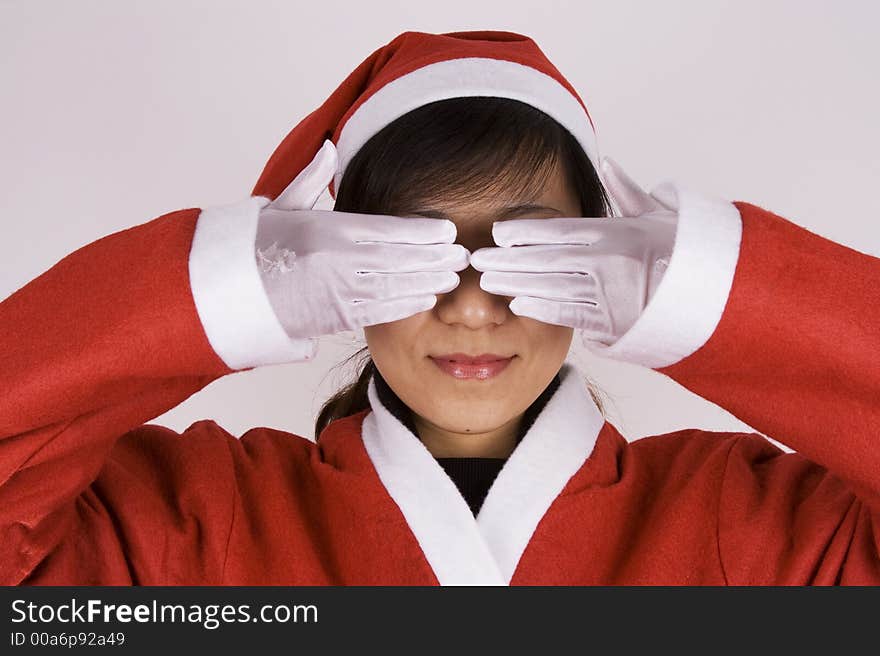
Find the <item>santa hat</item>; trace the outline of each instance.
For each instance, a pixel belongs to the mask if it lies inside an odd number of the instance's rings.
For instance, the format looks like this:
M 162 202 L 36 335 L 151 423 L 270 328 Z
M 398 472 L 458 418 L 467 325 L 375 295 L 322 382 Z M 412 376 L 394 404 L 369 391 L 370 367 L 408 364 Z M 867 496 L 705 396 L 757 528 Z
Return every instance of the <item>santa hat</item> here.
M 551 116 L 575 137 L 597 170 L 599 158 L 595 128 L 583 100 L 530 37 L 505 31 L 471 31 L 436 34 L 406 31 L 375 51 L 350 74 L 321 106 L 298 123 L 273 152 L 251 194 L 275 199 L 312 160 L 328 138 L 332 141 L 338 152 L 338 169 L 328 189 L 334 200 L 346 166 L 358 151 L 371 137 L 400 116 L 423 105 L 443 99 L 473 96 L 503 97 L 524 102 Z

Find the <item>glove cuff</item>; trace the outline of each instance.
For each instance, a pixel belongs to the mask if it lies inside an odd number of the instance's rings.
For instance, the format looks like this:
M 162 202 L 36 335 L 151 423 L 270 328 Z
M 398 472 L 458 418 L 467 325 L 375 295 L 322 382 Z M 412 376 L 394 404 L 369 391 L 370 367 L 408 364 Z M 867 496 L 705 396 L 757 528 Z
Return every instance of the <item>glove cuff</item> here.
M 678 203 L 678 221 L 674 247 L 662 279 L 635 324 L 613 344 L 607 346 L 587 339 L 587 333 L 580 331 L 582 342 L 587 349 L 599 356 L 657 369 L 676 363 L 693 353 L 708 341 L 717 326 L 727 302 L 738 260 L 742 229 L 741 217 L 735 205 L 722 199 L 700 194 L 670 183 L 658 186 L 664 193 L 675 192 Z
M 189 260 L 190 285 L 197 311 L 208 340 L 215 352 L 232 369 L 238 370 L 273 364 L 308 360 L 314 358 L 318 348 L 318 339 L 290 339 L 273 310 L 260 276 L 254 250 L 260 210 L 270 202 L 263 196 L 255 196 L 230 205 L 203 209 L 196 224 Z

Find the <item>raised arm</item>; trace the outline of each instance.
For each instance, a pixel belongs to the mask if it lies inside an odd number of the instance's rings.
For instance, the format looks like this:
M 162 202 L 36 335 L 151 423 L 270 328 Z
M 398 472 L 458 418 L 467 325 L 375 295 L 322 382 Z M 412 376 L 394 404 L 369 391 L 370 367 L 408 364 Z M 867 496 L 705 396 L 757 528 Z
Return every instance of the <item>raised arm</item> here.
M 720 405 L 745 422 L 841 476 L 875 503 L 880 469 L 880 313 L 880 259 L 823 238 L 771 212 L 745 202 L 730 203 L 679 189 L 679 224 L 675 247 L 665 278 L 636 324 L 614 346 L 595 349 L 601 355 L 645 365 L 669 376 L 698 395 Z
M 225 534 L 231 523 L 230 456 L 220 427 L 197 424 L 184 437 L 158 426 L 141 426 L 233 369 L 214 351 L 200 319 L 195 300 L 211 293 L 210 288 L 192 289 L 194 235 L 217 218 L 212 210 L 187 209 L 163 215 L 149 222 L 100 239 L 72 253 L 0 303 L 3 365 L 0 369 L 0 515 L 0 581 L 18 585 L 31 575 L 38 580 L 119 584 L 143 581 L 206 582 L 219 571 Z M 212 491 L 217 501 L 197 510 L 215 532 L 208 531 L 197 555 L 191 553 L 199 527 L 184 519 Z M 259 204 L 251 200 L 237 207 L 242 222 L 255 218 Z M 174 572 L 172 562 L 192 562 L 197 556 L 205 570 Z M 200 488 L 207 494 L 188 501 L 179 491 Z
M 234 474 L 229 440 L 236 440 L 211 421 L 198 422 L 182 433 L 143 423 L 171 409 L 219 377 L 262 364 L 307 360 L 315 354 L 316 340 L 290 338 L 275 313 L 260 275 L 255 252 L 260 213 L 269 200 L 258 196 L 224 207 L 179 210 L 105 237 L 75 251 L 0 303 L 0 330 L 3 364 L 0 368 L 0 542 L 0 584 L 207 584 L 220 578 L 232 519 Z M 298 193 L 300 206 L 311 208 L 335 171 L 335 151 L 324 149 L 286 191 Z
M 598 354 L 648 366 L 670 377 L 688 389 L 726 409 L 751 426 L 794 449 L 794 454 L 785 453 L 756 434 L 743 434 L 731 447 L 724 474 L 718 513 L 719 549 L 729 583 L 789 583 L 796 582 L 880 584 L 880 393 L 880 259 L 833 242 L 753 204 L 711 198 L 680 188 L 676 189 L 679 219 L 675 248 L 662 283 L 634 326 L 611 347 L 594 346 Z
M 321 211 L 311 209 L 336 172 L 337 152 L 329 140 L 275 201 L 258 195 L 223 207 L 182 210 L 106 237 L 77 250 L 0 304 L 4 364 L 0 371 L 0 435 L 0 582 L 209 583 L 221 578 L 235 495 L 235 466 L 248 466 L 246 449 L 230 447 L 235 439 L 210 420 L 195 423 L 183 434 L 143 423 L 162 414 L 221 376 L 262 365 L 311 360 L 322 335 L 402 318 L 434 306 L 436 295 L 458 286 L 457 270 L 467 267 L 468 251 L 454 242 L 456 228 L 450 221 Z

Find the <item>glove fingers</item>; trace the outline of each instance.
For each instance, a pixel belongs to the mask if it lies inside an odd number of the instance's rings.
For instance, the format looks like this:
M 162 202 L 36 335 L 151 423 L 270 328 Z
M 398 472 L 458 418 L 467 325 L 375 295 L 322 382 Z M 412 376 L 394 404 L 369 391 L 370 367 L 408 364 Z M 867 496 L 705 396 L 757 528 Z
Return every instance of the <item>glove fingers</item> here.
M 384 301 L 402 297 L 422 296 L 448 293 L 457 287 L 460 283 L 460 278 L 456 273 L 447 271 L 442 272 L 419 272 L 399 274 L 367 273 L 357 275 L 357 282 L 353 292 L 355 301 Z
M 395 245 L 387 244 L 361 243 L 350 250 L 350 265 L 354 270 L 369 273 L 406 273 L 422 271 L 461 271 L 469 266 L 470 252 L 461 244 L 437 244 L 431 245 L 403 244 Z
M 511 301 L 510 306 L 511 311 L 519 316 L 526 316 L 545 323 L 598 332 L 609 333 L 609 324 L 606 313 L 600 308 L 590 303 L 552 301 L 547 299 L 527 296 L 518 296 Z
M 596 253 L 594 247 L 582 245 L 532 245 L 512 248 L 500 247 L 489 247 L 476 250 L 470 256 L 470 265 L 478 271 L 501 270 L 499 271 L 561 273 L 579 273 L 588 272 L 589 258 Z
M 539 297 L 555 301 L 580 302 L 595 302 L 598 292 L 595 277 L 581 273 L 518 273 L 489 271 L 482 274 L 480 278 L 480 286 L 483 290 L 496 295 L 512 297 L 520 296 Z
M 602 239 L 604 224 L 608 222 L 608 218 L 576 217 L 567 217 L 563 218 L 533 219 L 521 219 L 493 222 L 492 233 L 494 243 L 501 247 L 541 244 L 592 244 Z
M 663 182 L 655 187 L 651 192 L 651 196 L 667 207 L 676 212 L 680 211 L 679 210 L 678 191 L 676 185 L 671 182 Z
M 389 215 L 368 214 L 334 211 L 331 220 L 343 222 L 343 229 L 348 237 L 357 242 L 374 242 L 408 244 L 425 244 L 454 243 L 457 236 L 457 228 L 455 223 L 449 220 L 423 217 L 414 217 L 408 218 Z
M 653 210 L 664 209 L 663 205 L 642 189 L 640 185 L 627 175 L 621 166 L 609 157 L 604 157 L 600 166 L 601 174 L 606 187 L 624 216 L 635 217 Z
M 327 188 L 337 169 L 338 163 L 338 156 L 335 146 L 331 140 L 327 139 L 319 150 L 314 158 L 294 179 L 287 187 L 269 206 L 284 210 L 312 209 L 323 192 Z
M 354 305 L 351 317 L 354 327 L 349 329 L 401 320 L 414 315 L 431 309 L 436 305 L 437 299 L 436 295 L 404 297 L 383 301 L 367 301 Z

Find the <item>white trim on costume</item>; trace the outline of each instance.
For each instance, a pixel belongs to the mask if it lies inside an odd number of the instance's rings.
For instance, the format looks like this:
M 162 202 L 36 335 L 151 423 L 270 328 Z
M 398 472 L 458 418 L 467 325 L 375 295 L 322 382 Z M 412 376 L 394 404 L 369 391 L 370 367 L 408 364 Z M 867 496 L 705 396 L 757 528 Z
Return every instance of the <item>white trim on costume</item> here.
M 362 432 L 365 448 L 382 482 L 402 512 L 441 585 L 509 585 L 520 559 L 538 524 L 573 474 L 579 470 L 591 454 L 604 420 L 587 388 L 585 379 L 573 364 L 565 363 L 560 370 L 561 383 L 498 474 L 476 518 L 452 480 L 420 440 L 407 429 L 379 400 L 373 377 L 369 381 L 368 394 L 372 410 L 364 419 Z
M 585 376 L 572 364 L 566 362 L 560 370 L 561 383 L 499 473 L 477 515 L 477 522 L 506 582 L 510 582 L 520 559 L 540 521 L 572 476 L 581 468 L 592 452 L 605 420 L 588 390 Z
M 366 450 L 383 484 L 400 509 L 441 585 L 506 585 L 505 581 L 480 533 L 473 514 L 454 483 L 420 440 L 414 435 L 380 402 L 372 376 L 368 386 L 368 397 L 373 411 L 363 419 L 362 436 Z
M 270 202 L 266 197 L 255 196 L 230 205 L 203 209 L 198 218 L 189 257 L 189 274 L 191 290 L 199 317 L 210 345 L 227 366 L 236 370 L 251 367 L 312 359 L 317 351 L 318 340 L 293 340 L 288 336 L 273 310 L 261 280 L 255 257 L 254 247 L 260 210 Z
M 479 57 L 465 57 L 433 63 L 414 70 L 384 85 L 358 107 L 345 123 L 336 144 L 339 155 L 339 164 L 334 179 L 334 189 L 339 189 L 344 171 L 355 154 L 371 137 L 394 120 L 406 113 L 431 102 L 454 97 L 489 96 L 519 100 L 539 109 L 553 118 L 571 132 L 579 142 L 597 170 L 599 155 L 596 134 L 584 108 L 566 87 L 552 77 L 532 67 L 510 61 Z
M 708 341 L 718 326 L 730 293 L 739 256 L 742 233 L 742 222 L 738 209 L 729 201 L 695 192 L 668 181 L 658 186 L 650 193 L 660 193 L 677 200 L 679 216 L 673 251 L 662 280 L 634 325 L 612 345 L 607 346 L 594 342 L 585 342 L 585 346 L 596 355 L 656 369 L 674 364 L 694 353 Z

